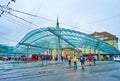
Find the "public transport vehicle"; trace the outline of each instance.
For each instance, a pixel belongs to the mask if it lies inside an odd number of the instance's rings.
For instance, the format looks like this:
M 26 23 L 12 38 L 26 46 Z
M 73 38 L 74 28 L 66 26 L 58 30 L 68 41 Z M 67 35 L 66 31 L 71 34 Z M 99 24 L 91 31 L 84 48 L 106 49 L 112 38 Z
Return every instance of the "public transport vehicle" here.
M 24 60 L 32 61 L 43 60 L 43 56 L 44 58 L 44 60 L 52 60 L 53 59 L 52 55 L 42 55 L 34 54 L 30 54 L 27 59 L 25 55 L 22 55 L 21 58 L 22 62 Z
M 21 62 L 22 61 L 26 60 L 26 56 L 24 55 L 23 54 L 20 58 Z
M 46 56 L 46 60 L 52 60 L 53 59 L 52 55 L 44 55 Z
M 51 55 L 40 55 L 40 59 L 43 60 L 53 60 L 53 56 Z
M 27 60 L 30 61 L 35 61 L 39 60 L 39 56 L 36 54 L 31 54 L 29 55 Z

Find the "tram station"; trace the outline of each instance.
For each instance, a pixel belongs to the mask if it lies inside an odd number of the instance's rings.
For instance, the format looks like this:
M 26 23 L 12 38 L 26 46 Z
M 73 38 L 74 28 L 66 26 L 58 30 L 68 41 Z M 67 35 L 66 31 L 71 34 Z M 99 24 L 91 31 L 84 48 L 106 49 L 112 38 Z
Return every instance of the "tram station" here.
M 57 20 L 56 27 L 46 27 L 34 30 L 30 32 L 26 35 L 24 37 L 16 46 L 14 50 L 6 51 L 6 53 L 0 53 L 7 56 L 13 56 L 17 58 L 22 56 L 26 56 L 24 57 L 28 58 L 30 54 L 45 55 L 51 55 L 53 59 L 57 57 L 59 61 L 60 60 L 62 55 L 65 59 L 66 55 L 68 55 L 73 56 L 74 54 L 78 56 L 82 55 L 86 56 L 90 53 L 92 53 L 94 57 L 95 55 L 98 61 L 99 60 L 103 59 L 103 55 L 112 55 L 111 58 L 115 55 L 119 55 L 120 54 L 119 50 L 115 47 L 105 42 L 104 41 L 87 34 L 83 33 L 82 32 L 69 29 L 61 28 L 59 26 L 59 22 L 57 18 Z M 8 53 L 7 55 L 5 54 Z
M 118 69 L 114 69 L 116 68 L 120 68 L 118 65 L 118 63 L 116 62 L 110 61 L 112 60 L 102 62 L 101 55 L 101 53 L 112 55 L 119 55 L 120 52 L 116 48 L 109 44 L 99 39 L 87 34 L 81 32 L 68 29 L 61 28 L 59 27 L 59 23 L 57 20 L 57 24 L 56 27 L 49 27 L 37 29 L 30 32 L 17 44 L 15 49 L 14 49 L 11 47 L 9 47 L 9 50 L 3 52 L 3 49 L 1 52 L 2 55 L 0 56 L 6 56 L 15 58 L 13 59 L 16 61 L 11 61 L 9 60 L 14 60 L 11 58 L 0 62 L 0 79 L 3 81 L 14 81 L 12 80 L 20 81 L 24 81 L 22 80 L 29 81 L 33 80 L 37 81 L 42 80 L 47 81 L 67 81 L 65 80 L 73 81 L 77 81 L 82 80 L 87 81 L 89 78 L 89 81 L 97 80 L 98 79 L 104 81 L 108 80 L 111 81 L 119 81 L 119 78 L 117 77 L 112 77 L 113 75 L 118 76 L 119 72 Z M 61 56 L 65 57 L 67 55 L 71 55 L 69 56 L 77 55 L 79 58 L 79 55 L 82 55 L 87 56 L 91 52 L 93 56 L 97 56 L 98 60 L 96 65 L 92 65 L 90 68 L 87 63 L 87 61 L 85 65 L 85 70 L 81 70 L 81 67 L 78 61 L 77 65 L 78 63 L 78 68 L 75 72 L 72 68 L 68 68 L 68 66 L 67 62 L 63 62 L 61 65 Z M 42 60 L 41 62 L 41 59 L 36 59 L 36 56 L 34 55 L 45 55 L 52 56 L 50 60 L 50 58 L 46 59 L 47 61 L 43 68 L 43 66 Z M 88 54 L 83 51 L 81 51 L 85 49 L 89 50 Z M 58 61 L 56 62 L 54 62 L 54 58 L 55 58 L 58 57 Z M 94 51 L 94 53 L 92 53 L 93 52 L 88 49 L 93 49 Z M 8 49 L 8 47 L 2 46 L 3 47 L 7 49 Z M 95 76 L 100 76 L 98 77 L 93 77 Z M 30 56 L 32 56 L 32 60 L 31 58 Z M 58 78 L 62 78 L 60 79 L 58 80 Z M 26 59 L 26 60 L 24 59 L 25 57 Z M 2 61 L 2 57 L 1 58 Z
M 120 38 L 119 29 L 120 23 L 119 25 L 120 18 L 119 5 L 117 0 L 113 2 L 114 1 L 108 0 L 104 1 L 98 0 L 100 1 L 72 0 L 58 0 L 60 1 L 54 0 L 4 0 L 0 2 L 0 25 L 1 29 L 0 30 L 0 81 L 119 81 L 120 79 L 120 64 L 119 66 L 120 60 Z M 59 19 L 61 19 L 62 22 L 59 22 Z

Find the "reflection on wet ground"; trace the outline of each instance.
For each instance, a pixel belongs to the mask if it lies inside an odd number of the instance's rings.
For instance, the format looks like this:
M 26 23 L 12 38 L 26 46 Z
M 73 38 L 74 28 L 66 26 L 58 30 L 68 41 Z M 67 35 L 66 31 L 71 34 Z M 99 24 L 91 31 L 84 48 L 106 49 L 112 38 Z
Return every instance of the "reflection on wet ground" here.
M 68 81 L 66 80 L 71 81 L 97 81 L 119 81 L 120 79 L 120 63 L 118 62 L 109 62 L 107 61 L 97 62 L 97 65 L 93 66 L 89 67 L 91 66 L 86 65 L 84 70 L 82 70 L 79 64 L 81 63 L 78 63 L 78 68 L 76 72 L 73 68 L 74 67 L 68 68 L 68 64 L 67 62 L 62 64 L 63 63 L 59 63 L 57 64 L 52 62 L 48 62 L 48 64 L 44 66 L 41 65 L 42 63 L 38 61 L 38 62 L 21 63 L 17 63 L 17 62 L 14 63 L 0 62 L 0 81 L 31 81 Z

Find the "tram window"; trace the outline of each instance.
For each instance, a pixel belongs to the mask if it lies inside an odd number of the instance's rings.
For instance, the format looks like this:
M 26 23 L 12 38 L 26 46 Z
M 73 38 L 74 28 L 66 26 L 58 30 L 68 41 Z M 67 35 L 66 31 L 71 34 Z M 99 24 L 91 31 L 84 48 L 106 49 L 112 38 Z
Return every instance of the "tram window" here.
M 31 56 L 34 58 L 35 58 L 35 55 Z

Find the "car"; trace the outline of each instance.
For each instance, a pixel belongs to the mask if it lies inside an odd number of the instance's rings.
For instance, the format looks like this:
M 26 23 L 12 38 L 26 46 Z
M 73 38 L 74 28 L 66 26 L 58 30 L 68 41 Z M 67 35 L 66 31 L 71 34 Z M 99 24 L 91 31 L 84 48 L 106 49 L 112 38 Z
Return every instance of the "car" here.
M 113 60 L 116 62 L 120 62 L 120 55 L 117 55 L 113 57 Z

